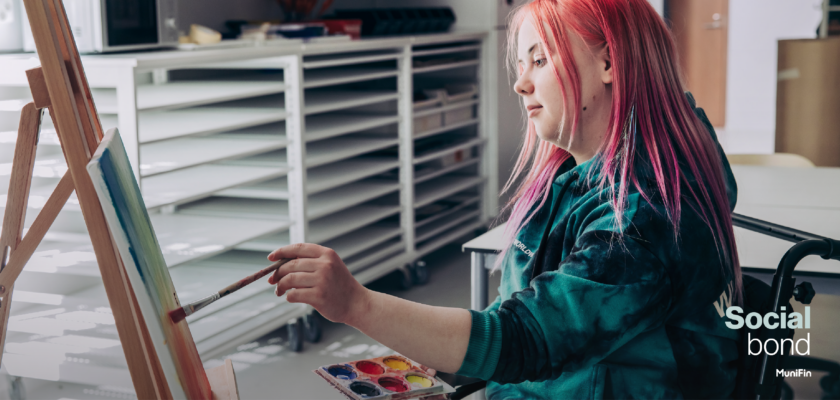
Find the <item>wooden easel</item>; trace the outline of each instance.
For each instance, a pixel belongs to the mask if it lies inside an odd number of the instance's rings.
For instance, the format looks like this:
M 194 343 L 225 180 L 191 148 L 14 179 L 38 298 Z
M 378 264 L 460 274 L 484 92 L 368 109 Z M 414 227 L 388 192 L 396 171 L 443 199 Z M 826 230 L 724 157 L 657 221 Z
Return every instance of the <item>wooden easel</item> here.
M 0 250 L 3 254 L 0 267 L 0 359 L 4 348 L 14 283 L 71 194 L 75 189 L 91 240 L 136 393 L 138 399 L 168 399 L 172 397 L 134 294 L 90 178 L 85 167 L 104 135 L 61 0 L 24 0 L 41 66 L 26 72 L 34 102 L 26 105 L 22 110 L 4 219 L 0 236 Z M 48 109 L 58 135 L 68 168 L 26 234 L 22 237 L 42 113 L 43 108 Z M 238 392 L 231 360 L 226 360 L 224 365 L 206 371 L 214 399 L 238 399 Z

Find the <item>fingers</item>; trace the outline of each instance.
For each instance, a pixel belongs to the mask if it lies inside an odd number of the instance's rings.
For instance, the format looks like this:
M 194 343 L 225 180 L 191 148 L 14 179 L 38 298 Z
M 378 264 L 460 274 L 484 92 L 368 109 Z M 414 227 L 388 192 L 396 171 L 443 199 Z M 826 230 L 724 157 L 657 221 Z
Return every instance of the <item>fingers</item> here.
M 315 244 L 307 243 L 298 243 L 282 247 L 269 254 L 268 259 L 271 261 L 276 261 L 285 258 L 293 259 L 296 258 L 317 258 L 324 254 L 327 248 Z
M 315 303 L 322 299 L 321 293 L 317 289 L 313 288 L 304 288 L 298 289 L 291 290 L 286 294 L 286 298 L 287 302 L 292 303 L 305 303 L 314 306 Z
M 294 289 L 311 288 L 317 285 L 319 281 L 318 275 L 311 273 L 297 272 L 286 275 L 278 282 L 275 291 L 276 296 L 281 296 L 290 289 Z
M 268 283 L 270 284 L 274 284 L 280 281 L 285 276 L 291 273 L 298 272 L 313 272 L 318 269 L 319 259 L 303 258 L 301 259 L 295 259 L 285 264 L 276 270 L 269 276 Z

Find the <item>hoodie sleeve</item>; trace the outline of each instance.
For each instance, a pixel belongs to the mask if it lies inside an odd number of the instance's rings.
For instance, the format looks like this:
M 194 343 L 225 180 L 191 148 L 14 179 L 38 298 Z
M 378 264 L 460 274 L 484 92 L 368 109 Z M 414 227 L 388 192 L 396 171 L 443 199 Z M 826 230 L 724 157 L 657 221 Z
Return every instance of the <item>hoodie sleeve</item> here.
M 503 383 L 556 379 L 561 373 L 590 366 L 600 361 L 638 335 L 655 328 L 663 322 L 672 298 L 670 281 L 662 263 L 650 252 L 631 237 L 623 235 L 623 244 L 610 243 L 611 231 L 590 231 L 580 236 L 572 250 L 556 270 L 543 273 L 531 281 L 530 286 L 502 303 L 498 309 L 490 308 L 481 312 L 472 311 L 472 327 L 467 353 L 458 374 Z

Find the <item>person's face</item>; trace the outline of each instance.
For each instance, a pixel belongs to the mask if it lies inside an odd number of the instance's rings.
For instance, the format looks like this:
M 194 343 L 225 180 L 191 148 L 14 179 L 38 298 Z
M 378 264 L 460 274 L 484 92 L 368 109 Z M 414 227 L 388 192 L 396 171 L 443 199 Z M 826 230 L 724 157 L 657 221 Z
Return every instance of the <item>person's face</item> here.
M 609 65 L 609 54 L 605 47 L 598 49 L 591 49 L 575 35 L 567 35 L 577 67 L 581 86 L 581 105 L 579 125 L 573 142 L 570 143 L 571 136 L 572 112 L 564 119 L 564 106 L 567 101 L 571 103 L 572 89 L 553 41 L 550 42 L 552 58 L 560 73 L 568 98 L 563 98 L 560 85 L 547 61 L 548 53 L 541 44 L 533 19 L 529 17 L 525 19 L 518 33 L 517 57 L 520 74 L 513 88 L 521 96 L 529 118 L 534 123 L 537 135 L 543 140 L 550 142 L 570 152 L 580 163 L 585 158 L 591 157 L 600 145 L 606 130 L 605 122 L 608 115 L 602 112 L 608 111 L 611 94 L 606 90 L 612 81 L 612 74 Z

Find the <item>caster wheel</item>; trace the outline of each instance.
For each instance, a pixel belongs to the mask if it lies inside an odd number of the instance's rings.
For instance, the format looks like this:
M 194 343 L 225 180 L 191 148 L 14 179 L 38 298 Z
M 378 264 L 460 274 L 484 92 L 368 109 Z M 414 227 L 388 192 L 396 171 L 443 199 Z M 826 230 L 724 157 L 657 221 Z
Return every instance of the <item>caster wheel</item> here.
M 430 279 L 430 271 L 428 265 L 423 261 L 417 261 L 412 269 L 411 269 L 413 277 L 413 283 L 418 286 L 427 284 Z
M 825 392 L 826 398 L 836 398 L 840 397 L 840 376 L 830 374 L 825 376 L 820 379 L 820 386 L 823 390 Z
M 25 400 L 25 388 L 21 377 L 8 376 L 7 378 L 9 383 L 8 389 L 9 399 L 14 400 Z
M 292 351 L 297 352 L 302 351 L 303 347 L 303 338 L 304 334 L 303 329 L 303 318 L 299 318 L 297 321 L 287 324 L 288 337 L 289 341 L 289 346 Z
M 408 290 L 412 288 L 413 284 L 413 279 L 412 274 L 410 269 L 399 269 L 393 273 L 393 277 L 395 280 L 395 286 L 400 290 Z
M 320 320 L 316 312 L 314 312 L 309 314 L 303 318 L 305 335 L 306 340 L 311 343 L 317 343 L 321 340 L 322 334 L 322 329 Z

